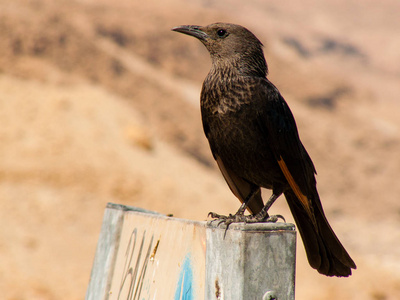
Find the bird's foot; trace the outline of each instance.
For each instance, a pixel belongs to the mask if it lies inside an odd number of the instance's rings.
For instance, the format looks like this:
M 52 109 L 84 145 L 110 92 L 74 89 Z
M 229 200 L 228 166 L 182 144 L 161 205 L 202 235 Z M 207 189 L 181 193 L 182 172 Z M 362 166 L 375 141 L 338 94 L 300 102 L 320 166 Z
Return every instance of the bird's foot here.
M 227 215 L 229 216 L 221 215 L 213 212 L 209 212 L 208 216 L 215 219 L 210 222 L 218 221 L 217 227 L 221 224 L 225 224 L 226 228 L 224 234 L 224 239 L 226 236 L 226 234 L 229 227 L 232 223 L 237 223 L 246 222 L 246 218 L 249 216 L 244 216 L 243 211 L 239 210 L 236 214 L 232 215 L 232 214 Z
M 218 227 L 220 224 L 224 224 L 228 227 L 230 224 L 235 223 L 246 222 L 246 220 L 247 216 L 244 216 L 243 213 L 239 213 L 239 212 L 233 215 L 231 214 L 227 215 L 229 216 L 222 215 L 212 212 L 211 212 L 207 215 L 212 218 L 213 218 L 212 222 L 217 221 L 218 221 Z
M 285 218 L 281 215 L 273 215 L 269 216 L 269 215 L 264 216 L 256 215 L 248 215 L 250 216 L 245 216 L 247 217 L 245 221 L 245 223 L 275 223 L 280 219 L 282 219 L 286 224 L 286 222 Z
M 215 219 L 210 222 L 218 221 L 217 227 L 221 224 L 225 224 L 226 228 L 224 234 L 224 238 L 225 238 L 227 231 L 229 227 L 232 223 L 257 223 L 262 222 L 260 223 L 270 222 L 274 223 L 278 221 L 278 219 L 282 219 L 286 223 L 285 218 L 281 215 L 275 215 L 269 216 L 267 213 L 265 216 L 261 214 L 253 215 L 246 215 L 246 216 L 242 213 L 238 211 L 235 215 L 229 214 L 228 216 L 222 215 L 212 212 L 209 213 L 208 216 Z
M 213 212 L 209 212 L 208 216 L 215 219 L 210 222 L 218 221 L 217 227 L 221 224 L 225 224 L 228 228 L 230 224 L 235 223 L 262 223 L 269 222 L 274 223 L 281 219 L 285 222 L 285 218 L 281 215 L 273 215 L 269 216 L 267 213 L 265 216 L 263 214 L 251 215 L 244 215 L 243 213 L 229 214 L 228 216 L 222 215 Z

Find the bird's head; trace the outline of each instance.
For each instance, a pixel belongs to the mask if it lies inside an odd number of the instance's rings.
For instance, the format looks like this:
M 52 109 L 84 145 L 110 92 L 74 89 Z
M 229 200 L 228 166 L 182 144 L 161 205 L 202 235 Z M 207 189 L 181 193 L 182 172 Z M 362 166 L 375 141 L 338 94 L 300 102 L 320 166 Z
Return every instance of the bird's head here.
M 206 26 L 186 25 L 175 27 L 172 30 L 195 37 L 203 43 L 209 52 L 211 56 L 214 65 L 224 65 L 229 64 L 235 66 L 243 73 L 248 73 L 259 76 L 266 76 L 267 72 L 267 67 L 262 48 L 262 44 L 254 34 L 242 26 L 228 23 L 215 23 Z

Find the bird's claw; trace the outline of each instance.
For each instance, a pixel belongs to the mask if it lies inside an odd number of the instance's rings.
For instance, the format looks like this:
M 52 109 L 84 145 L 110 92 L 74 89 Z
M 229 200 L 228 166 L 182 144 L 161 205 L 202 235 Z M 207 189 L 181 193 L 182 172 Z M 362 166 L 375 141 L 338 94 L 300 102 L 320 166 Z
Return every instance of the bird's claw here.
M 281 215 L 277 214 L 279 215 L 272 215 L 267 218 L 266 222 L 270 222 L 275 223 L 280 219 L 282 219 L 285 224 L 286 222 L 285 218 Z
M 227 218 L 227 216 L 221 215 L 213 212 L 209 212 L 208 215 L 208 217 L 210 217 L 214 219 L 214 220 L 211 221 L 215 221 L 217 219 L 223 219 Z

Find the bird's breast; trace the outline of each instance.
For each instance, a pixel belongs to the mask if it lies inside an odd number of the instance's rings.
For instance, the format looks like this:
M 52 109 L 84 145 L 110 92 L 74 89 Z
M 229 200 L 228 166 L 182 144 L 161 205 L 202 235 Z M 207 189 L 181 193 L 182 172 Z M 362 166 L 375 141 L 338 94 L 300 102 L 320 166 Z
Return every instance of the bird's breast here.
M 213 115 L 217 115 L 234 114 L 239 112 L 245 107 L 251 105 L 251 93 L 249 93 L 247 86 L 233 80 L 215 80 L 209 81 L 204 83 L 201 95 L 201 105 L 202 109 Z

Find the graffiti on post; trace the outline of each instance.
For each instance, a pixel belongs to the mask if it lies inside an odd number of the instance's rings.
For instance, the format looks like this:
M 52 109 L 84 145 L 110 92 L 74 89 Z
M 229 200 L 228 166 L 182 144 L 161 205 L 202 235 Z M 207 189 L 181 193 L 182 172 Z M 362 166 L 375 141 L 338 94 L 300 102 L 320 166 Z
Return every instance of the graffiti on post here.
M 137 227 L 132 232 L 128 244 L 127 248 L 125 252 L 125 258 L 118 297 L 117 299 L 137 300 L 140 296 L 143 286 L 143 282 L 146 272 L 150 256 L 153 243 L 154 236 L 152 235 L 149 242 L 146 251 L 145 247 L 146 231 L 144 231 L 140 242 L 139 240 Z M 136 257 L 133 257 L 135 253 Z M 126 295 L 126 290 L 128 291 Z M 144 258 L 142 259 L 143 254 Z
M 194 299 L 193 294 L 194 296 L 193 289 L 193 271 L 191 262 L 191 258 L 190 254 L 187 254 L 184 260 L 179 276 L 179 278 L 175 294 L 174 300 L 192 300 Z

